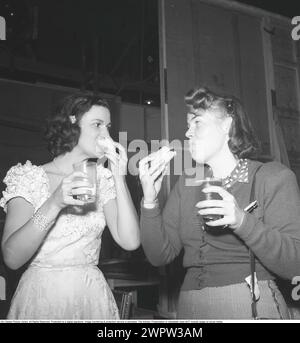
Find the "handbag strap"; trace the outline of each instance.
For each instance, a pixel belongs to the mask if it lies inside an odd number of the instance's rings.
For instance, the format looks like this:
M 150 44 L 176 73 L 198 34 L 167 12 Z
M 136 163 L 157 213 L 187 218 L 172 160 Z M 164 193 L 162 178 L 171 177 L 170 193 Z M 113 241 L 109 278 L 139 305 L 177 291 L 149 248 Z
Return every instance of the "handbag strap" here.
M 255 257 L 253 252 L 249 249 L 250 262 L 251 276 L 251 284 L 252 302 L 251 306 L 252 316 L 253 319 L 257 319 L 257 312 L 255 290 Z M 262 166 L 264 164 L 262 164 L 258 166 L 254 172 L 250 195 L 250 203 L 252 203 L 255 199 L 255 191 L 256 175 L 258 171 Z

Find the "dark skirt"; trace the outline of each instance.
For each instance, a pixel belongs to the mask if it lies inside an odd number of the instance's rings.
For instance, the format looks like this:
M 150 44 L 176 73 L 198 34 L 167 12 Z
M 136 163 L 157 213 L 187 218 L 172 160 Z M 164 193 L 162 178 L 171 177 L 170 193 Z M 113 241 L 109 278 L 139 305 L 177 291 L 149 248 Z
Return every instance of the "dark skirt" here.
M 252 319 L 251 304 L 251 295 L 249 287 L 246 283 L 242 283 L 219 287 L 209 287 L 199 290 L 181 291 L 179 296 L 177 312 L 177 318 L 179 319 L 228 320 L 236 320 L 241 319 L 248 320 Z M 289 310 L 282 295 L 274 281 L 268 280 L 258 282 L 259 285 L 260 297 L 257 303 L 257 309 L 258 317 L 264 319 L 290 319 Z

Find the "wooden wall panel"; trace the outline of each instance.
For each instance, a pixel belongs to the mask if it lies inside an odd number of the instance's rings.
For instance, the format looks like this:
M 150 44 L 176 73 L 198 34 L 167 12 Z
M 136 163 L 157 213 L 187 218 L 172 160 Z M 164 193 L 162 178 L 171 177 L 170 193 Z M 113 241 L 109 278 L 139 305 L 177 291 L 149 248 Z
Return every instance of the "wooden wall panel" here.
M 274 78 L 275 82 L 274 89 L 275 94 L 274 105 L 274 112 L 281 126 L 291 168 L 297 176 L 299 185 L 300 185 L 300 53 L 300 41 L 292 41 L 291 34 L 292 27 L 290 22 L 284 22 L 272 19 L 271 23 L 272 35 L 271 39 L 272 45 L 272 52 L 274 68 Z
M 266 98 L 267 92 L 265 77 L 263 47 L 261 31 L 261 18 L 256 16 L 204 3 L 199 0 L 166 0 L 164 8 L 165 18 L 166 46 L 161 48 L 166 50 L 167 81 L 166 85 L 168 96 L 168 130 L 169 140 L 176 139 L 184 140 L 186 127 L 185 117 L 186 109 L 183 99 L 185 93 L 192 87 L 203 84 L 219 92 L 238 96 L 242 100 L 258 136 L 262 142 L 264 155 L 270 155 L 270 144 Z
M 193 53 L 192 24 L 191 17 L 192 15 L 191 10 L 190 1 L 166 0 L 165 17 L 166 24 L 163 30 L 165 30 L 166 46 L 161 48 L 167 48 L 167 71 L 166 86 L 167 99 L 163 93 L 162 100 L 168 102 L 168 109 L 169 139 L 184 139 L 184 134 L 186 127 L 186 109 L 184 103 L 183 97 L 187 90 L 194 86 L 195 82 L 195 77 L 194 66 L 192 60 Z
M 194 64 L 195 72 L 195 84 L 199 85 L 203 84 L 213 88 L 218 91 L 231 93 L 237 96 L 239 95 L 239 90 L 238 73 L 236 59 L 237 59 L 235 49 L 236 39 L 234 29 L 234 18 L 232 12 L 223 8 L 219 8 L 204 4 L 196 0 L 191 1 L 192 11 L 192 17 L 194 54 L 193 59 L 189 62 Z
M 271 151 L 270 146 L 269 127 L 267 111 L 267 99 L 266 76 L 264 63 L 263 46 L 261 30 L 261 18 L 243 14 L 239 14 L 238 19 L 239 47 L 241 66 L 240 72 L 241 82 L 241 99 L 257 135 L 262 143 L 263 155 L 270 155 Z

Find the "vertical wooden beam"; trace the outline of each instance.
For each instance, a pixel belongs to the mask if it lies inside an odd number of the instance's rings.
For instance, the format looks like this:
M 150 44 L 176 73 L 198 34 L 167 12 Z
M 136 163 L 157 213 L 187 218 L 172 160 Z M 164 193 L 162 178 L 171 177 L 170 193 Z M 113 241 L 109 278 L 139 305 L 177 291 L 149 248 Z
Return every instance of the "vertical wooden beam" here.
M 93 41 L 93 50 L 94 68 L 94 77 L 93 88 L 95 93 L 97 92 L 99 87 L 98 86 L 99 81 L 98 78 L 98 68 L 99 60 L 98 62 L 99 54 L 99 39 L 97 35 L 95 35 Z
M 86 47 L 85 42 L 82 38 L 81 43 L 81 79 L 81 89 L 82 91 L 86 90 L 87 73 L 86 68 Z
M 265 69 L 266 95 L 267 112 L 269 127 L 270 151 L 271 156 L 275 159 L 278 149 L 278 143 L 276 137 L 274 134 L 274 123 L 273 104 L 275 107 L 276 95 L 275 81 L 274 70 L 274 65 L 272 51 L 272 45 L 270 33 L 271 22 L 269 17 L 263 17 L 261 23 L 261 29 L 263 49 L 263 53 Z
M 158 1 L 159 42 L 160 68 L 160 86 L 161 108 L 161 129 L 162 139 L 170 140 L 169 139 L 168 112 L 167 80 L 167 73 L 166 50 L 166 34 L 165 11 L 165 0 Z M 169 304 L 168 297 L 168 287 L 166 271 L 166 267 L 160 267 L 160 278 L 161 280 L 159 288 L 159 299 L 158 310 L 161 314 L 168 313 Z M 164 179 L 162 184 L 161 195 L 163 199 L 166 199 L 170 191 L 170 176 L 166 175 Z
M 145 23 L 145 0 L 141 0 L 141 27 L 140 46 L 140 80 L 142 83 L 144 76 L 144 51 L 145 27 L 144 29 Z M 139 95 L 139 102 L 141 106 L 143 103 L 143 92 L 144 91 L 140 90 Z

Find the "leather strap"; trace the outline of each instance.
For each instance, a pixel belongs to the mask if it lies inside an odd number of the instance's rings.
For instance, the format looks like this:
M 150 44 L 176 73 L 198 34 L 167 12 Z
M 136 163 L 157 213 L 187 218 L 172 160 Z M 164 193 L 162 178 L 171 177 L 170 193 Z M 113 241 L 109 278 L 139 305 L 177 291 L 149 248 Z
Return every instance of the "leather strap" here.
M 251 285 L 252 289 L 251 290 L 252 300 L 251 309 L 252 313 L 252 317 L 253 319 L 257 319 L 257 312 L 255 292 L 254 293 L 255 287 L 255 256 L 253 252 L 249 249 L 250 262 L 251 276 Z M 258 171 L 262 166 L 263 165 L 259 165 L 254 172 L 250 196 L 250 203 L 252 203 L 255 199 L 255 191 L 256 175 Z

